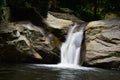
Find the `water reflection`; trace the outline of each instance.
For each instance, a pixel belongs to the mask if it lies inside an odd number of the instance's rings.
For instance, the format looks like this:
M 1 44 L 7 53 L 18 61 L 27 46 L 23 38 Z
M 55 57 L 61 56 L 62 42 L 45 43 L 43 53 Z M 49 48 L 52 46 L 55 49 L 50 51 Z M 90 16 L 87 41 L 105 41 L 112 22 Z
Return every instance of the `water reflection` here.
M 57 80 L 120 80 L 120 72 L 105 70 L 100 69 L 98 70 L 61 70 L 59 71 Z
M 70 72 L 66 70 L 61 70 L 58 75 L 58 80 L 76 80 L 78 79 L 74 79 L 76 78 L 75 74 Z
M 74 69 L 63 69 L 52 67 L 53 68 L 49 67 L 39 66 L 37 67 L 33 65 L 33 66 L 21 64 L 21 65 L 14 64 L 16 65 L 0 65 L 0 80 L 120 80 L 120 72 L 118 71 L 104 70 L 100 69 L 94 70 L 90 70 Z

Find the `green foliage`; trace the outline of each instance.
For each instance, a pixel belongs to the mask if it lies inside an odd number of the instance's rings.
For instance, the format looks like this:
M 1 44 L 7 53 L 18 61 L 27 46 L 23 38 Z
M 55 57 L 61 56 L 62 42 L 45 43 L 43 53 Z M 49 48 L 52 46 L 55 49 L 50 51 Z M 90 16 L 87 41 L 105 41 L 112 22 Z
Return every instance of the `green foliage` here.
M 113 56 L 118 57 L 120 57 L 120 51 L 116 51 L 113 55 Z
M 104 19 L 107 14 L 112 13 L 118 15 L 116 16 L 120 16 L 120 7 L 119 3 L 120 1 L 118 0 L 57 0 L 59 4 L 58 4 L 59 6 L 68 8 L 72 10 L 76 16 L 77 16 L 83 20 L 88 21 L 95 20 Z
M 6 7 L 6 4 L 7 6 L 6 0 L 0 0 L 0 9 L 2 7 Z
M 49 0 L 7 0 L 8 7 L 9 6 L 10 6 L 18 8 L 34 8 L 37 12 L 38 10 L 39 14 L 41 14 L 42 17 L 46 18 L 47 16 L 48 8 L 48 4 Z
M 57 38 L 55 38 L 52 42 L 55 47 L 58 48 L 60 47 L 61 41 Z
M 77 11 L 76 9 L 74 12 L 75 15 L 83 20 L 88 21 L 94 20 L 97 18 L 98 19 L 102 19 L 102 16 L 100 14 L 96 14 L 96 18 L 94 16 L 94 12 L 91 10 L 87 8 L 82 7 L 82 8 L 77 7 Z
M 57 7 L 61 7 L 58 9 L 61 9 L 65 11 L 70 12 L 70 14 L 73 13 L 78 17 L 82 19 L 82 20 L 89 21 L 94 20 L 103 19 L 107 16 L 106 15 L 110 14 L 114 14 L 118 16 L 120 16 L 120 7 L 119 3 L 120 1 L 118 0 L 113 0 L 115 1 L 111 0 L 55 0 L 57 1 L 53 0 L 0 0 L 0 21 L 5 20 L 7 20 L 7 18 L 5 19 L 6 14 L 7 12 L 7 8 L 4 7 L 9 6 L 10 6 L 22 8 L 35 8 L 42 16 L 46 18 L 48 16 L 46 16 L 47 14 L 49 1 L 55 1 L 57 5 Z
M 27 8 L 31 8 L 32 7 L 30 3 L 26 2 L 25 1 L 25 5 Z
M 59 8 L 59 11 L 62 12 L 68 13 L 72 13 L 73 11 L 68 8 Z
M 12 6 L 22 8 L 26 8 L 31 6 L 31 4 L 26 0 L 17 0 L 11 1 L 13 0 L 7 0 L 7 2 L 8 6 Z

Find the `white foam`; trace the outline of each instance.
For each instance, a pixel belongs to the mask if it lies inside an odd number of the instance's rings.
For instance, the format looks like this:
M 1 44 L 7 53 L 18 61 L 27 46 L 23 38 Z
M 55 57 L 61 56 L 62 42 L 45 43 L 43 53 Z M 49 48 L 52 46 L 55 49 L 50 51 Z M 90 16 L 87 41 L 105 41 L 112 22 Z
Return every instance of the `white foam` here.
M 61 62 L 60 63 L 64 65 L 64 64 L 75 65 L 73 66 L 77 65 L 75 66 L 79 65 L 80 59 L 80 53 L 81 45 L 83 38 L 83 29 L 79 30 L 81 31 L 75 32 L 74 33 L 75 28 L 79 25 L 76 24 L 75 25 L 71 27 L 68 33 L 68 35 L 66 41 L 62 44 L 61 49 Z
M 66 69 L 77 70 L 75 69 L 82 70 L 96 70 L 96 68 L 84 67 L 76 65 L 66 64 L 49 64 L 51 65 L 45 64 L 33 64 L 34 66 L 41 67 L 46 67 L 53 68 Z
M 68 35 L 66 41 L 62 44 L 61 49 L 61 62 L 58 64 L 50 64 L 52 65 L 44 64 L 33 64 L 36 66 L 40 66 L 53 68 L 68 69 L 74 69 L 89 70 L 95 70 L 95 68 L 93 68 L 83 67 L 79 65 L 80 57 L 80 53 L 81 45 L 83 38 L 83 29 L 79 30 L 81 31 L 75 32 L 74 33 L 75 28 L 79 25 L 75 24 L 76 25 L 72 26 L 68 33 Z

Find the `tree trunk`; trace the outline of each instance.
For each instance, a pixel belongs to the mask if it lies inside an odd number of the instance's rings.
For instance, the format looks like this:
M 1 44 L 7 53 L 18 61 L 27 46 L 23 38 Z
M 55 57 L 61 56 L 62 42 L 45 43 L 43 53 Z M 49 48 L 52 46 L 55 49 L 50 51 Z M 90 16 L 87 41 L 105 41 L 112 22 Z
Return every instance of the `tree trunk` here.
M 9 19 L 9 9 L 6 4 L 7 4 L 6 1 L 7 0 L 1 0 L 0 3 L 0 23 L 7 23 Z
M 4 23 L 5 21 L 5 23 L 9 21 L 9 8 L 7 7 L 3 7 L 1 11 L 0 22 L 0 23 Z

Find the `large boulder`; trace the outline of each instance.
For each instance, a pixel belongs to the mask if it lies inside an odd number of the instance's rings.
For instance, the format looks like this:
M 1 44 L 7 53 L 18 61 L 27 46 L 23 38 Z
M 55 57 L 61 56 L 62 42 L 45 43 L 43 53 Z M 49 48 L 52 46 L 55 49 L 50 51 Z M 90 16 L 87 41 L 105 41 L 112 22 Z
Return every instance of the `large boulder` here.
M 48 12 L 47 23 L 52 27 L 58 29 L 64 29 L 62 28 L 68 27 L 73 24 L 73 21 L 71 20 L 62 19 L 61 17 L 61 19 L 56 17 L 49 13 Z
M 58 43 L 59 42 L 61 41 L 63 42 L 65 41 L 65 36 L 67 35 L 70 25 L 71 27 L 74 23 L 73 20 L 68 20 L 63 18 L 59 18 L 54 15 L 53 16 L 53 12 L 51 13 L 52 12 L 48 13 L 48 18 L 47 16 L 46 22 L 49 26 L 50 27 L 51 27 L 50 31 L 59 39 L 57 39 L 54 41 Z M 60 46 L 62 44 L 59 43 L 58 45 Z M 60 15 L 62 14 L 61 12 Z M 54 11 L 54 13 L 55 13 L 55 12 Z M 60 50 L 60 47 L 59 48 Z M 60 41 L 59 41 L 59 40 L 60 40 Z
M 6 25 L 2 24 L 0 27 L 0 62 L 33 62 L 50 63 L 57 63 L 59 61 L 59 57 L 57 53 L 59 53 L 59 51 L 57 52 L 55 47 L 52 42 L 55 38 L 56 39 L 53 34 L 48 31 L 45 31 L 44 28 L 39 27 L 35 26 L 29 22 L 17 22 L 19 23 L 14 23 L 4 24 Z
M 44 19 L 34 12 L 34 9 L 33 11 L 34 19 L 30 19 L 30 15 L 25 17 L 25 19 L 22 17 L 17 16 L 19 15 L 15 16 L 18 17 L 17 19 L 13 20 L 15 22 L 8 23 L 4 23 L 0 25 L 0 51 L 1 49 L 0 58 L 0 62 L 31 62 L 48 63 L 58 63 L 60 59 L 59 57 L 60 53 L 60 48 L 61 44 L 65 39 L 65 37 L 69 28 L 69 26 L 73 24 L 73 21 L 71 20 L 67 20 L 58 18 L 53 16 L 54 15 L 48 14 L 48 15 L 47 19 Z M 28 18 L 30 22 L 26 21 Z M 27 10 L 25 13 L 29 13 Z M 20 8 L 18 11 L 19 12 Z M 16 11 L 15 14 L 17 13 Z M 37 24 L 36 22 L 37 19 Z M 22 8 L 21 10 L 23 10 Z M 22 15 L 21 13 L 20 15 Z M 36 14 L 36 18 L 35 16 Z
M 85 59 L 86 64 L 90 66 L 94 66 L 108 68 L 120 68 L 120 18 L 114 18 L 116 19 L 111 19 L 105 20 L 95 21 L 89 22 L 87 26 L 86 25 L 85 34 L 86 50 L 86 61 Z

